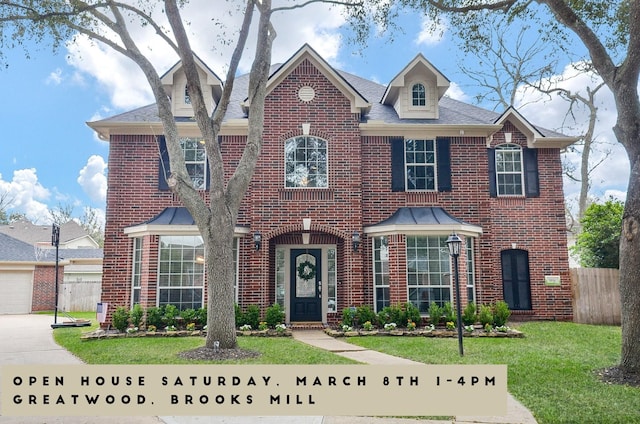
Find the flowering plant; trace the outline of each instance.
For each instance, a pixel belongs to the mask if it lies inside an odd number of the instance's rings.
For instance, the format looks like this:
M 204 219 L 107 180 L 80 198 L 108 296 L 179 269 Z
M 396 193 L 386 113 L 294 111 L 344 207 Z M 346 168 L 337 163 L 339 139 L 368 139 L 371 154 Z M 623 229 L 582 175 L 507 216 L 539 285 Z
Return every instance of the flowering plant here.
M 138 331 L 138 327 L 130 327 L 126 329 L 126 333 L 129 334 L 134 333 Z
M 148 326 L 147 327 L 147 331 L 150 332 L 156 332 L 157 329 L 155 325 L 150 325 Z
M 409 319 L 407 323 L 407 327 L 408 331 L 414 331 L 416 328 L 416 323 Z
M 247 324 L 245 324 L 241 326 L 238 328 L 242 331 L 250 331 L 252 329 L 251 325 Z
M 363 325 L 363 329 L 366 331 L 370 331 L 373 330 L 373 325 L 370 321 L 366 321 Z
M 474 330 L 474 326 L 472 325 L 468 325 L 464 327 L 465 331 L 469 332 L 473 332 Z
M 279 333 L 281 333 L 285 331 L 286 329 L 286 325 L 284 324 L 278 324 L 275 326 L 275 330 Z
M 495 331 L 497 332 L 501 332 L 505 333 L 509 331 L 511 329 L 507 326 L 503 325 L 501 326 L 495 327 Z
M 424 328 L 428 331 L 432 331 L 436 329 L 435 328 L 434 324 L 430 324 Z
M 263 321 L 259 322 L 259 327 L 258 327 L 260 331 L 263 331 L 268 329 L 268 325 L 267 322 Z
M 176 327 L 172 325 L 168 325 L 170 326 L 165 327 L 165 330 L 169 332 L 170 331 L 176 331 Z
M 487 323 L 486 323 L 484 327 L 484 331 L 487 332 L 491 332 L 493 328 L 491 324 Z
M 446 323 L 446 329 L 449 330 L 453 330 L 457 327 L 455 327 L 455 323 L 453 321 L 449 321 L 447 322 Z
M 395 330 L 397 326 L 396 323 L 388 323 L 384 325 L 384 329 L 388 331 Z
M 345 332 L 352 331 L 353 329 L 352 327 L 345 324 L 344 323 L 341 327 L 342 331 Z
M 186 330 L 189 331 L 194 331 L 196 326 L 195 323 L 188 323 L 186 326 Z

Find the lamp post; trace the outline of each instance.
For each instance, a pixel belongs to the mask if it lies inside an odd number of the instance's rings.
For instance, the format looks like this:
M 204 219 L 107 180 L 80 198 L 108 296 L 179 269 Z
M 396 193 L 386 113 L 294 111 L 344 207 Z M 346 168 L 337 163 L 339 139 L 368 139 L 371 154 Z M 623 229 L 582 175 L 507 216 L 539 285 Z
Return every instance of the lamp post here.
M 454 269 L 454 278 L 456 301 L 457 323 L 458 340 L 460 357 L 464 355 L 463 344 L 461 309 L 461 303 L 459 281 L 458 258 L 460 253 L 462 242 L 461 238 L 454 232 L 448 238 L 446 242 L 448 246 L 450 255 L 453 257 Z

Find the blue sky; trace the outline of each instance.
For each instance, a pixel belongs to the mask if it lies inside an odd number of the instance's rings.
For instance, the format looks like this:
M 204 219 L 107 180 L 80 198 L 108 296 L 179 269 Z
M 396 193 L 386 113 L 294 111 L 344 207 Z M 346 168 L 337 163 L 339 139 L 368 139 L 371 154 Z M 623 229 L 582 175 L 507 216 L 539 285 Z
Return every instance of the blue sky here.
M 0 69 L 0 84 L 3 94 L 0 110 L 3 132 L 0 142 L 0 193 L 9 193 L 9 212 L 22 212 L 35 222 L 43 224 L 50 222 L 49 210 L 59 205 L 73 205 L 75 216 L 80 216 L 86 206 L 104 211 L 108 165 L 108 144 L 97 139 L 85 122 L 102 118 L 153 102 L 145 81 L 129 60 L 105 48 L 82 40 L 79 44 L 54 53 L 48 48 L 30 49 L 31 58 L 27 59 L 21 49 L 6 52 L 8 67 Z M 348 43 L 341 14 L 322 6 L 315 6 L 275 16 L 274 21 L 278 34 L 273 51 L 273 63 L 285 61 L 304 43 L 308 43 L 335 67 L 384 84 L 391 80 L 416 54 L 421 53 L 453 82 L 447 95 L 471 103 L 477 89 L 459 69 L 460 54 L 445 23 L 441 26 L 444 35 L 424 33 L 422 18 L 414 13 L 402 15 L 399 22 L 405 33 L 395 33 L 391 44 L 386 37 L 372 37 L 363 49 Z M 603 90 L 599 100 L 601 119 L 598 129 L 602 150 L 612 150 L 606 161 L 593 175 L 593 194 L 602 198 L 611 195 L 624 198 L 628 176 L 628 163 L 625 153 L 615 141 L 611 129 L 615 119 L 615 108 L 609 92 Z M 193 0 L 184 16 L 198 36 L 193 39 L 193 49 L 222 77 L 231 48 L 215 47 L 215 28 L 204 10 L 212 4 L 206 0 Z M 532 123 L 551 129 L 562 129 L 566 103 L 556 100 L 533 104 L 534 94 L 522 91 L 519 101 L 523 113 Z M 151 40 L 148 34 L 139 32 L 139 39 L 150 45 L 149 56 L 162 75 L 177 59 Z M 583 89 L 589 76 L 576 74 L 563 62 L 556 73 L 573 76 L 562 84 L 573 89 Z M 570 205 L 578 186 L 567 181 L 564 188 Z M 241 70 L 247 72 L 251 57 L 250 50 L 241 63 Z M 233 28 L 238 20 L 226 19 L 227 26 Z M 564 133 L 573 134 L 574 130 L 565 128 Z M 578 122 L 585 118 L 578 113 Z M 575 154 L 570 160 L 577 161 Z

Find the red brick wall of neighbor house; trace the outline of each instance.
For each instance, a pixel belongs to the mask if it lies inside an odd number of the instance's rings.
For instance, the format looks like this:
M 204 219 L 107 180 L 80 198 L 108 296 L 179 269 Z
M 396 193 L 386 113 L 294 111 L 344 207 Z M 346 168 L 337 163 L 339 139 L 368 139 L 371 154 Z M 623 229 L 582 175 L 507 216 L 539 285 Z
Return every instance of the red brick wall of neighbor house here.
M 56 274 L 54 265 L 37 265 L 34 270 L 33 279 L 32 311 L 51 311 L 55 309 L 55 278 Z M 58 266 L 58 279 L 60 285 L 63 280 L 64 270 L 64 266 Z

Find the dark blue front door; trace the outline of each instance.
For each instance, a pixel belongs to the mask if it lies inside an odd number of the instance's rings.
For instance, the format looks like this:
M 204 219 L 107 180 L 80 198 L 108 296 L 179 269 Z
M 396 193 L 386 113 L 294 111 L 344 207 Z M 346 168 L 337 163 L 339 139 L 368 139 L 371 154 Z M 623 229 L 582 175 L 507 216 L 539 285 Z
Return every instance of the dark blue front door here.
M 322 274 L 321 249 L 292 249 L 290 258 L 291 292 L 291 306 L 290 321 L 321 321 L 322 317 L 322 310 L 321 305 L 322 297 L 321 288 L 322 290 L 321 276 Z

